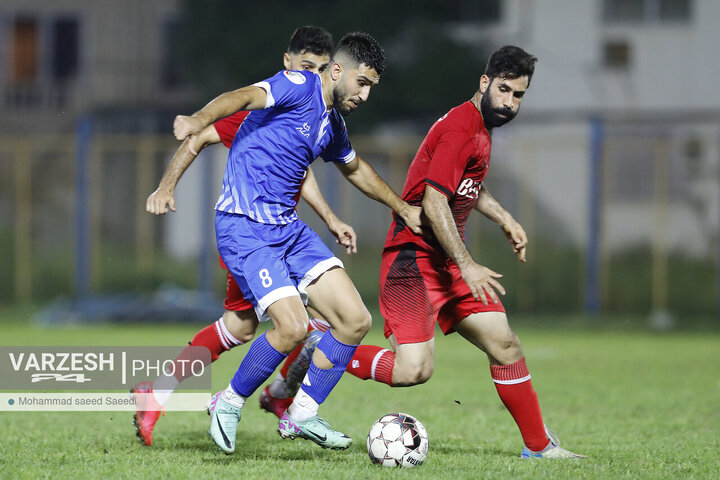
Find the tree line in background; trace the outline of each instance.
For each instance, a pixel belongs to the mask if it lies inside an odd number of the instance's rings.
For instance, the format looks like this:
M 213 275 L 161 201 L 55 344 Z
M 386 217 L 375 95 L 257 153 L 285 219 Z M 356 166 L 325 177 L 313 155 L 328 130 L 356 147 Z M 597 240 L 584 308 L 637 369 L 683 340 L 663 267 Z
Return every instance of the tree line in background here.
M 200 92 L 201 105 L 220 93 L 247 85 L 271 76 L 281 68 L 281 57 L 295 28 L 302 25 L 316 25 L 328 30 L 337 42 L 346 32 L 366 31 L 375 37 L 385 49 L 388 60 L 380 85 L 371 92 L 371 104 L 353 114 L 351 121 L 353 132 L 369 131 L 381 124 L 406 124 L 418 131 L 425 131 L 431 123 L 450 108 L 468 99 L 474 92 L 488 56 L 494 46 L 463 41 L 455 33 L 458 27 L 480 29 L 500 17 L 500 0 L 466 0 L 455 2 L 432 0 L 367 0 L 363 2 L 346 2 L 273 0 L 262 2 L 247 2 L 235 0 L 183 0 L 172 56 L 179 68 L 180 74 Z

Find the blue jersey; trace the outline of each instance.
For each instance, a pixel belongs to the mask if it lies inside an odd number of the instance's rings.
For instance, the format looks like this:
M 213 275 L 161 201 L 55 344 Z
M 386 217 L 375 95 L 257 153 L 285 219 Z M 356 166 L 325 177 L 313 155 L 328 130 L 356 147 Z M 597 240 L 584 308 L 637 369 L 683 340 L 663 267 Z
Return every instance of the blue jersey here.
M 320 75 L 304 71 L 281 71 L 272 77 L 256 84 L 268 93 L 265 109 L 250 112 L 237 133 L 231 147 L 223 182 L 222 192 L 215 207 L 217 211 L 245 215 L 257 222 L 269 224 L 287 224 L 296 221 L 295 198 L 309 165 L 319 156 L 327 162 L 350 163 L 356 156 L 348 138 L 344 121 L 337 110 L 328 111 L 322 96 L 322 84 Z

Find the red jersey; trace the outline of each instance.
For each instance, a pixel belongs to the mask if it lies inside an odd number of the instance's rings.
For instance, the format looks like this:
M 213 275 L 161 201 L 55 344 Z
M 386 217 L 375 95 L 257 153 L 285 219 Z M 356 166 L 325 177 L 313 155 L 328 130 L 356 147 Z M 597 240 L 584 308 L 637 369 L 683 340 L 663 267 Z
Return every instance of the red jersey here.
M 250 112 L 248 111 L 239 111 L 234 114 L 217 121 L 213 125 L 220 138 L 222 143 L 228 148 L 232 146 L 236 133 Z M 294 198 L 295 198 L 296 205 L 299 200 L 300 196 L 300 191 L 302 188 L 302 181 L 300 187 L 300 188 Z
M 472 102 L 468 101 L 451 110 L 431 127 L 409 168 L 402 195 L 403 199 L 411 205 L 421 206 L 426 186 L 430 186 L 446 196 L 456 225 L 461 238 L 465 240 L 465 226 L 470 213 L 477 200 L 481 185 L 486 176 L 489 166 L 491 147 L 491 138 L 484 125 L 481 113 Z M 393 221 L 385 242 L 385 249 L 408 243 L 413 243 L 426 250 L 437 251 L 445 255 L 433 234 L 417 235 L 407 228 L 402 220 L 393 214 Z
M 235 135 L 249 113 L 249 111 L 239 111 L 232 115 L 224 118 L 214 123 L 213 125 L 223 144 L 228 148 L 230 148 L 233 142 Z

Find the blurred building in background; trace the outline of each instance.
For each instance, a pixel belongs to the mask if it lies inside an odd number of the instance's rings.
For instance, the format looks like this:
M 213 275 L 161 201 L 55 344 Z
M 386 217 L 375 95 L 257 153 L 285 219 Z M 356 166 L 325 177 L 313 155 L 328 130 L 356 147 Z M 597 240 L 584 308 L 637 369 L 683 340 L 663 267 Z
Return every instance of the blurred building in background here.
M 352 138 L 358 150 L 399 191 L 405 171 L 431 121 L 420 114 L 404 118 L 389 116 L 411 110 L 412 98 L 382 96 L 399 77 L 411 92 L 422 78 L 408 76 L 408 35 L 434 23 L 444 40 L 471 55 L 464 65 L 452 65 L 453 50 L 420 60 L 420 71 L 432 70 L 444 80 L 441 87 L 418 99 L 435 118 L 472 95 L 487 52 L 505 44 L 517 44 L 539 57 L 535 77 L 517 120 L 494 133 L 494 159 L 486 186 L 523 223 L 530 237 L 530 265 L 518 267 L 494 227 L 478 218 L 469 223 L 468 242 L 480 262 L 506 273 L 508 291 L 518 292 L 508 303 L 520 309 L 695 310 L 704 314 L 717 311 L 720 198 L 720 98 L 713 87 L 720 70 L 714 50 L 720 39 L 715 20 L 720 17 L 720 3 L 714 0 L 466 1 L 440 8 L 441 2 L 397 2 L 408 10 L 407 25 L 390 26 L 334 22 L 336 38 L 346 30 L 379 31 L 392 68 L 363 111 L 383 111 L 382 119 Z M 185 7 L 224 3 L 169 0 L 5 0 L 0 7 L 0 208 L 0 242 L 10 274 L 0 280 L 0 300 L 43 299 L 60 294 L 152 287 L 193 271 L 186 259 L 204 258 L 198 281 L 207 287 L 215 267 L 211 208 L 220 184 L 226 152 L 221 146 L 204 153 L 183 179 L 177 192 L 178 213 L 160 220 L 144 214 L 144 203 L 177 145 L 169 134 L 173 114 L 190 112 L 208 100 L 197 82 L 189 81 L 174 43 Z M 366 287 L 362 293 L 375 296 L 379 250 L 389 222 L 389 212 L 352 189 L 333 168 L 316 163 L 315 172 L 332 206 L 359 232 L 362 257 L 346 261 Z M 308 18 L 288 7 L 286 23 L 326 25 L 324 18 Z M 301 207 L 303 218 L 325 235 L 312 213 Z M 671 280 L 693 284 L 693 290 L 668 288 Z M 348 119 L 352 135 L 354 122 L 363 123 L 362 113 Z M 471 70 L 473 81 L 454 80 Z M 280 61 L 281 50 L 262 53 Z
M 139 0 L 110 1 L 106 0 L 5 0 L 0 7 L 0 104 L 4 114 L 0 120 L 0 131 L 4 133 L 39 131 L 44 133 L 74 131 L 78 115 L 107 110 L 126 111 L 132 109 L 146 112 L 171 107 L 188 98 L 186 91 L 175 83 L 173 67 L 169 62 L 170 36 L 178 5 L 178 0 L 155 0 L 150 2 Z

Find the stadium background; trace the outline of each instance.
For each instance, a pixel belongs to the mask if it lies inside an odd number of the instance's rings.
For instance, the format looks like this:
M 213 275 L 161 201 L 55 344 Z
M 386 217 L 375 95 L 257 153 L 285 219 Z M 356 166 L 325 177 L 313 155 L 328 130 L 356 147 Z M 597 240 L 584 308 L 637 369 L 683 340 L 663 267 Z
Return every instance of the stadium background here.
M 208 149 L 184 177 L 177 191 L 179 213 L 158 219 L 143 214 L 143 204 L 177 145 L 169 134 L 173 114 L 193 112 L 218 93 L 272 75 L 294 27 L 305 22 L 323 24 L 338 38 L 347 30 L 365 28 L 378 37 L 387 50 L 390 67 L 368 105 L 347 120 L 357 149 L 398 190 L 419 142 L 434 120 L 472 94 L 489 51 L 505 43 L 518 43 L 541 58 L 523 112 L 509 128 L 496 131 L 493 167 L 486 185 L 526 227 L 530 238 L 528 265 L 516 265 L 493 225 L 480 217 L 470 223 L 468 243 L 480 261 L 504 273 L 510 294 L 506 301 L 513 311 L 618 312 L 703 316 L 708 323 L 718 324 L 720 191 L 720 100 L 712 89 L 717 67 L 712 61 L 714 2 L 704 0 L 559 2 L 550 7 L 520 2 L 370 2 L 351 14 L 343 4 L 325 8 L 312 2 L 298 12 L 290 2 L 274 2 L 279 11 L 288 11 L 270 22 L 248 22 L 241 19 L 262 17 L 264 8 L 236 2 L 75 2 L 5 1 L 0 26 L 3 112 L 0 122 L 0 244 L 4 252 L 0 301 L 42 303 L 58 297 L 79 298 L 114 292 L 149 292 L 165 284 L 221 295 L 222 275 L 215 265 L 211 207 L 219 187 L 226 153 L 222 148 Z M 359 231 L 360 255 L 346 260 L 368 301 L 375 301 L 377 254 L 388 225 L 389 213 L 346 186 L 338 173 L 318 163 L 314 166 L 325 194 L 340 216 Z M 303 217 L 330 240 L 312 214 L 302 207 Z

